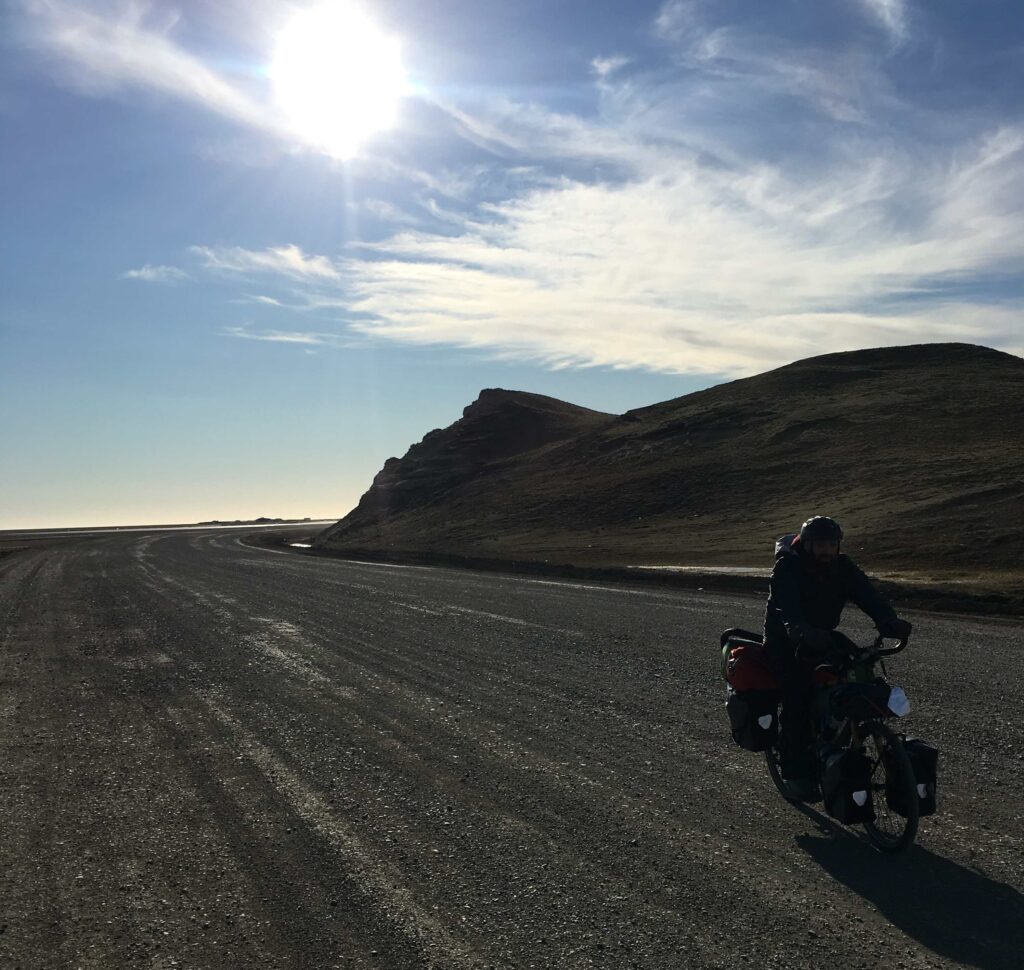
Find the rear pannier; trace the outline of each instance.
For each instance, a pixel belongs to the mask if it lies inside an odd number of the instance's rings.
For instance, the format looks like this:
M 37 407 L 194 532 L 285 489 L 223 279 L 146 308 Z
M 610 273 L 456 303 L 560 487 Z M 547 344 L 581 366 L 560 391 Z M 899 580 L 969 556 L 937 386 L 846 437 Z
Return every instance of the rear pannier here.
M 829 815 L 846 825 L 868 822 L 875 820 L 871 788 L 872 761 L 863 750 L 826 748 L 822 753 L 822 790 L 826 809 Z
M 921 739 L 907 738 L 903 743 L 914 773 L 918 798 L 919 816 L 923 817 L 934 814 L 936 810 L 937 766 L 939 750 Z M 896 786 L 887 786 L 886 799 L 889 806 L 892 810 L 905 817 L 907 810 L 903 794 Z
M 772 746 L 778 738 L 778 710 L 781 688 L 781 679 L 775 666 L 768 658 L 760 634 L 737 628 L 732 628 L 722 633 L 720 640 L 722 651 L 722 674 L 728 685 L 726 705 L 732 737 L 737 744 L 748 751 L 761 752 Z
M 735 742 L 745 750 L 757 752 L 764 751 L 774 744 L 778 736 L 778 709 L 779 697 L 776 691 L 746 691 L 741 693 L 731 688 L 728 691 L 726 705 L 732 736 Z
M 760 635 L 739 629 L 730 629 L 721 634 L 723 676 L 731 687 L 738 692 L 758 691 L 767 692 L 781 690 L 781 679 L 778 669 L 767 654 Z

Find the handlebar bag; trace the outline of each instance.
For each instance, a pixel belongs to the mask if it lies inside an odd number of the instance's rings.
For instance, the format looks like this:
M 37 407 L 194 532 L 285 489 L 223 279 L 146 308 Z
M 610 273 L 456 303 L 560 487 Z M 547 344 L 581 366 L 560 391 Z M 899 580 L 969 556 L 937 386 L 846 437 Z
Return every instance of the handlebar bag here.
M 773 691 L 749 691 L 739 692 L 730 688 L 728 692 L 726 707 L 733 739 L 738 745 L 746 750 L 756 752 L 764 751 L 774 744 L 778 736 L 778 714 L 779 694 Z
M 876 683 L 848 683 L 836 687 L 829 692 L 828 699 L 829 711 L 837 718 L 851 718 L 858 721 L 894 716 L 887 706 L 891 689 L 888 685 Z
M 910 761 L 914 774 L 918 798 L 919 814 L 922 817 L 934 814 L 936 810 L 937 766 L 939 750 L 921 739 L 905 738 L 904 747 Z M 894 786 L 887 784 L 886 795 L 887 803 L 892 810 L 905 817 L 907 810 L 903 793 Z
M 822 776 L 822 789 L 825 807 L 829 815 L 846 826 L 875 820 L 871 788 L 872 761 L 861 749 L 833 749 L 825 753 Z

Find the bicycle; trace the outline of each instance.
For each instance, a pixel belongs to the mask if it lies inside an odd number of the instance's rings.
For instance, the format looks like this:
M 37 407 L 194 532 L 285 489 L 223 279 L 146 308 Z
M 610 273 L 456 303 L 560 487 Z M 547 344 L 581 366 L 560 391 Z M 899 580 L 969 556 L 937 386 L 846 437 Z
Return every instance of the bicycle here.
M 888 699 L 884 659 L 905 650 L 908 640 L 900 640 L 895 648 L 883 649 L 883 636 L 878 636 L 870 648 L 859 648 L 857 653 L 834 664 L 822 665 L 834 672 L 834 682 L 819 687 L 813 731 L 816 750 L 825 742 L 837 751 L 860 751 L 871 761 L 869 790 L 874 806 L 874 818 L 861 823 L 873 845 L 883 852 L 894 853 L 904 850 L 914 842 L 919 822 L 919 790 L 913 767 L 900 737 L 882 721 L 894 715 L 881 701 L 883 688 Z M 777 738 L 765 751 L 768 772 L 779 791 L 788 801 L 795 802 L 781 773 L 779 743 Z M 862 690 L 847 690 L 842 704 L 835 704 L 835 690 L 853 684 L 861 685 Z M 883 677 L 876 677 L 874 667 L 881 661 Z M 823 772 L 819 763 L 819 784 L 823 781 Z

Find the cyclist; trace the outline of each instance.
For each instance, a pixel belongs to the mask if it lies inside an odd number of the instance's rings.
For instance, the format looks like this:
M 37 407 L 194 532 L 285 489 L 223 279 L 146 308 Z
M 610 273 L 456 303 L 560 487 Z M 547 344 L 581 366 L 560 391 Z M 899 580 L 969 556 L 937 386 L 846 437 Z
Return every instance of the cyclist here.
M 782 672 L 783 688 L 780 747 L 781 771 L 795 799 L 815 800 L 819 797 L 811 732 L 813 669 L 838 653 L 846 653 L 854 645 L 835 630 L 847 601 L 853 602 L 873 620 L 882 636 L 904 639 L 911 633 L 911 623 L 900 619 L 852 560 L 839 552 L 844 532 L 833 518 L 815 515 L 803 523 L 799 533 L 778 540 L 764 623 L 764 643 Z

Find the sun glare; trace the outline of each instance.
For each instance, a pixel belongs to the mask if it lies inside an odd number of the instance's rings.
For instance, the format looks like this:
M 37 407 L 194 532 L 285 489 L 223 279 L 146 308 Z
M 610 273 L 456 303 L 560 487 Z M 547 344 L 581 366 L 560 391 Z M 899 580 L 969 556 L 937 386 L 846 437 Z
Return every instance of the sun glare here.
M 385 35 L 353 3 L 331 2 L 311 8 L 296 15 L 279 36 L 270 71 L 276 99 L 297 137 L 335 157 L 349 159 L 369 136 L 392 125 L 405 84 L 398 43 Z

